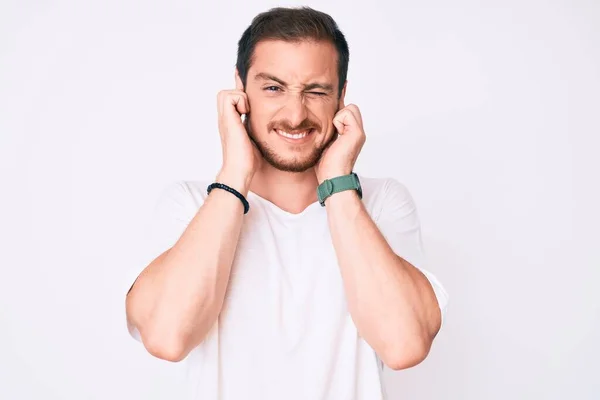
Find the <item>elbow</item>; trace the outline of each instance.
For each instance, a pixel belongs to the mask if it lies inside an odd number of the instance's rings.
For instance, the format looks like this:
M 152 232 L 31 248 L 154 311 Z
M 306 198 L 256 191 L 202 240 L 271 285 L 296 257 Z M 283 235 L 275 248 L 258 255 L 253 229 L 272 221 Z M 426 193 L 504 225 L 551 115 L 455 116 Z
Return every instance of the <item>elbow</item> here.
M 163 327 L 171 325 L 164 322 L 160 323 L 150 323 L 148 321 L 141 323 L 136 324 L 139 339 L 148 353 L 153 356 L 159 359 L 172 362 L 180 362 L 186 358 L 190 350 L 188 343 L 187 336 L 179 329 L 166 329 Z
M 397 333 L 392 336 L 395 338 L 405 338 L 387 342 L 394 344 L 388 346 L 383 353 L 382 361 L 391 369 L 396 371 L 410 368 L 416 366 L 425 360 L 429 354 L 431 350 L 433 342 L 439 331 L 441 323 L 441 314 L 438 308 L 436 314 L 432 321 L 430 326 L 417 328 L 416 332 L 409 333 L 405 331 L 399 334 Z
M 381 358 L 384 364 L 389 368 L 395 371 L 407 369 L 416 366 L 426 359 L 431 349 L 431 343 L 421 338 L 414 338 L 383 352 Z
M 188 353 L 184 340 L 177 338 L 170 339 L 155 333 L 151 334 L 141 334 L 142 342 L 148 353 L 157 358 L 167 361 L 176 363 L 182 361 L 187 357 Z
M 181 329 L 171 328 L 164 328 L 173 326 L 172 320 L 168 322 L 149 315 L 147 309 L 143 309 L 135 306 L 131 297 L 128 297 L 126 309 L 127 311 L 127 323 L 129 331 L 137 340 L 141 342 L 148 353 L 155 357 L 166 361 L 175 362 L 179 362 L 185 359 L 189 351 L 185 337 Z

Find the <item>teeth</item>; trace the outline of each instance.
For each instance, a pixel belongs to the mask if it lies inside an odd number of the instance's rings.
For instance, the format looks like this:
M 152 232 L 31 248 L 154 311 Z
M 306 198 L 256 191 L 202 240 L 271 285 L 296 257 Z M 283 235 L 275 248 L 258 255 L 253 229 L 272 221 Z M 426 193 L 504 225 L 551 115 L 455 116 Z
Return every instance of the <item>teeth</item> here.
M 279 134 L 282 136 L 293 139 L 300 139 L 305 137 L 308 133 L 308 131 L 303 132 L 294 134 L 290 134 L 290 133 L 279 130 L 277 130 L 278 134 Z

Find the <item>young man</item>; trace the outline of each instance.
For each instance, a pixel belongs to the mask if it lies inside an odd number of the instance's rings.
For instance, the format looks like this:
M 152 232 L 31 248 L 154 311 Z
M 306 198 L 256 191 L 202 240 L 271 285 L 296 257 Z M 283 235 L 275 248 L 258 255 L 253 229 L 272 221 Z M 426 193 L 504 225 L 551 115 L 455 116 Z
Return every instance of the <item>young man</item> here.
M 395 370 L 413 367 L 425 358 L 441 325 L 448 295 L 434 276 L 425 270 L 419 220 L 413 199 L 404 185 L 391 178 L 367 178 L 352 171 L 366 137 L 358 106 L 344 104 L 349 53 L 345 38 L 329 15 L 307 8 L 290 9 L 276 8 L 257 16 L 239 41 L 235 90 L 225 90 L 218 94 L 218 116 L 224 163 L 214 180 L 178 181 L 166 189 L 157 209 L 153 260 L 142 271 L 126 297 L 128 331 L 153 355 L 164 360 L 187 362 L 190 368 L 190 399 L 216 400 L 263 399 L 340 399 L 373 400 L 385 398 L 381 372 L 384 364 Z

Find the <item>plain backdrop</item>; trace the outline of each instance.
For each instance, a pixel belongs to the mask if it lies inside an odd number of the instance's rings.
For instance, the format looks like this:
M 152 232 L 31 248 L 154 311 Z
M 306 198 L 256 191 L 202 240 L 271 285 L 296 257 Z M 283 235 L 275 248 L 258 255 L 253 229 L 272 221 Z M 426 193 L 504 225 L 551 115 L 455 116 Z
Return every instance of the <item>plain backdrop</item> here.
M 319 1 L 303 3 L 332 14 L 347 37 L 351 51 L 347 102 L 360 106 L 368 138 L 355 169 L 369 176 L 394 176 L 406 185 L 416 200 L 431 268 L 451 295 L 447 319 L 427 360 L 410 370 L 385 372 L 391 399 L 449 400 L 516 399 L 600 399 L 600 262 L 599 251 L 600 160 L 600 1 L 367 1 Z M 1 1 L 0 12 L 0 400 L 42 399 L 49 400 L 176 399 L 181 366 L 153 358 L 127 334 L 124 317 L 125 271 L 140 262 L 146 228 L 158 193 L 173 180 L 213 177 L 220 165 L 221 154 L 216 115 L 216 93 L 232 87 L 237 41 L 255 14 L 277 5 L 300 5 L 265 1 L 68 1 Z

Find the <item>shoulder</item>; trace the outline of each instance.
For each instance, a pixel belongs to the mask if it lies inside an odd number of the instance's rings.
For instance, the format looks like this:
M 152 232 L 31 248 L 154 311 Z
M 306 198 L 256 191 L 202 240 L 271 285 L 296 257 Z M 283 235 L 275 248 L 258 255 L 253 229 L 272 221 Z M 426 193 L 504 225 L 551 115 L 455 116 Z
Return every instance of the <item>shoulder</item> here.
M 206 179 L 202 179 L 200 180 L 183 180 L 179 182 L 184 185 L 185 185 L 192 199 L 199 203 L 204 201 L 208 195 L 207 192 L 208 186 L 213 182 Z
M 363 192 L 363 198 L 367 201 L 383 201 L 381 200 L 392 198 L 396 200 L 407 199 L 411 199 L 411 195 L 409 190 L 405 184 L 396 178 L 392 177 L 373 177 L 367 176 L 357 173 L 360 181 Z
M 363 203 L 370 214 L 376 219 L 385 214 L 403 209 L 404 211 L 411 212 L 415 207 L 413 198 L 408 188 L 403 182 L 396 178 L 390 176 L 378 177 L 367 176 L 357 173 L 360 181 L 363 193 Z
M 181 179 L 168 182 L 162 188 L 159 195 L 159 202 L 177 203 L 181 206 L 192 206 L 196 208 L 202 204 L 206 198 L 207 194 L 207 188 L 210 183 L 208 180 L 190 180 Z

